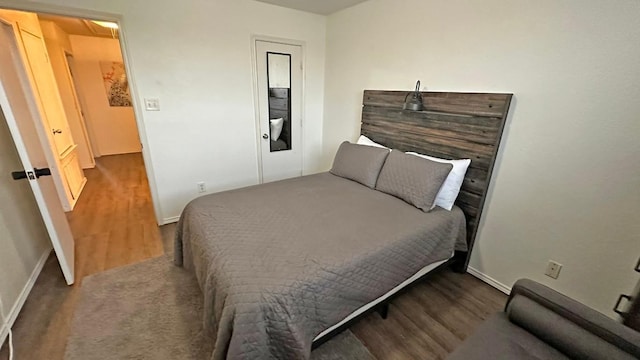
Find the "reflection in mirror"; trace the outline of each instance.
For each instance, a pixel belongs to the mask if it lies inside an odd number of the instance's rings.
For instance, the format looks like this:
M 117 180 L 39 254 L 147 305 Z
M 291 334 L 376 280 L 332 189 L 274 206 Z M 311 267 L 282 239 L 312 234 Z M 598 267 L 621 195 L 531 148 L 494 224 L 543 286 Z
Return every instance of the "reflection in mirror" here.
M 291 149 L 291 121 L 290 117 L 291 111 L 291 55 L 279 53 L 267 52 L 267 73 L 269 92 L 269 114 L 270 136 L 270 150 L 271 152 Z

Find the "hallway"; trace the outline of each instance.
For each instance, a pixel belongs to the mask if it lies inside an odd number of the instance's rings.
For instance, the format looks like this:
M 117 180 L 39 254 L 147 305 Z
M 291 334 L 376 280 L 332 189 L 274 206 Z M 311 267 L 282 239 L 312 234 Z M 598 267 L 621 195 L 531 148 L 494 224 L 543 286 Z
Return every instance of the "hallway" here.
M 98 272 L 158 256 L 163 253 L 162 243 L 153 210 L 148 183 L 141 153 L 130 154 L 106 156 L 96 159 L 96 168 L 84 171 L 88 180 L 87 185 L 73 212 L 67 215 L 76 243 L 76 278 L 80 281 L 82 277 Z
M 85 171 L 88 182 L 73 212 L 67 215 L 75 240 L 75 269 L 76 283 L 72 286 L 66 285 L 53 251 L 46 263 L 13 327 L 14 337 L 15 359 L 63 359 L 68 334 L 83 278 L 88 275 L 162 255 L 164 251 L 161 231 L 156 224 L 146 175 L 141 153 L 106 156 L 96 159 L 96 167 Z M 166 243 L 171 244 L 173 226 L 166 226 Z M 8 359 L 8 349 L 5 345 L 0 351 L 0 359 Z

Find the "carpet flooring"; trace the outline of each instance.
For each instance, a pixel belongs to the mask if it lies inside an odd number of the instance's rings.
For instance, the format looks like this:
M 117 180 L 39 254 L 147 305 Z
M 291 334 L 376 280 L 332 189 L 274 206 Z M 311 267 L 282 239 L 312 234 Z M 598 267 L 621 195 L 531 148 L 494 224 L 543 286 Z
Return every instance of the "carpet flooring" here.
M 84 278 L 79 301 L 74 317 L 65 356 L 65 360 L 132 359 L 208 359 L 212 351 L 211 338 L 202 330 L 202 295 L 194 277 L 182 268 L 173 266 L 170 257 L 162 256 L 147 261 L 103 272 Z M 311 360 L 355 359 L 370 360 L 374 359 L 365 346 L 348 330 L 311 352 Z

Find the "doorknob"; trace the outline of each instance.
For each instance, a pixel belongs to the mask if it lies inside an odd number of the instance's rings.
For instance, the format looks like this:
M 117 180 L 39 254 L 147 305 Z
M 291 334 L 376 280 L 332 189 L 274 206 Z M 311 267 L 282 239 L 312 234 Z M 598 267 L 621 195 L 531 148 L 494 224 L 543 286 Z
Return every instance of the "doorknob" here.
M 268 139 L 269 137 L 266 133 L 262 135 L 263 140 L 264 139 Z
M 38 178 L 42 176 L 50 176 L 51 174 L 51 172 L 49 168 L 41 168 L 43 169 L 34 168 L 34 172 L 37 179 Z
M 34 171 L 16 171 L 11 173 L 12 177 L 14 180 L 18 180 L 28 178 L 32 180 L 33 180 L 42 176 L 50 176 L 51 172 L 49 168 L 41 168 L 43 169 L 34 168 Z
M 61 134 L 63 131 L 60 129 L 52 129 L 52 131 L 54 135 L 57 134 Z

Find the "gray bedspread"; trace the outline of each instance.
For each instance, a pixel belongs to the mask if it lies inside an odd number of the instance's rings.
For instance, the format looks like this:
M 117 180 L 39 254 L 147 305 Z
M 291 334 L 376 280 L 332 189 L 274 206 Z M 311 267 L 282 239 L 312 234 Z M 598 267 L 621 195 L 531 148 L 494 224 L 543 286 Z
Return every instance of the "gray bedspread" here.
M 394 197 L 328 173 L 312 175 L 204 196 L 187 204 L 177 227 L 175 246 L 175 264 L 193 270 L 204 294 L 205 312 L 204 317 L 205 327 L 211 330 L 215 347 L 211 359 L 309 359 L 313 338 L 365 304 L 381 296 L 428 264 L 448 258 L 454 249 L 465 250 L 465 221 L 461 209 L 455 208 L 451 212 L 438 208 L 427 214 Z

